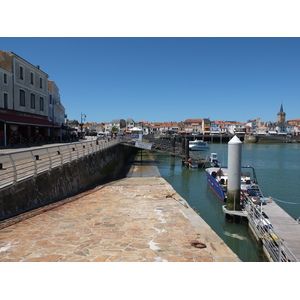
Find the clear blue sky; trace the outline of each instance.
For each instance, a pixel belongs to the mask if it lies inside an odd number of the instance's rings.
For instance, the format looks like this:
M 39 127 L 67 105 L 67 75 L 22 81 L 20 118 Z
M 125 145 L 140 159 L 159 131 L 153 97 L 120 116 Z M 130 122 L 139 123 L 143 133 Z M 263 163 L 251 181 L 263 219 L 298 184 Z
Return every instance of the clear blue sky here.
M 61 99 L 69 119 L 80 119 L 81 113 L 86 114 L 88 122 L 107 122 L 118 118 L 160 122 L 165 121 L 183 121 L 188 118 L 209 118 L 213 120 L 234 120 L 243 122 L 259 117 L 264 121 L 276 121 L 276 116 L 282 103 L 288 119 L 300 118 L 300 38 L 181 38 L 177 37 L 155 38 L 148 37 L 124 38 L 87 37 L 61 38 L 9 38 L 1 37 L 0 42 L 0 49 L 14 52 L 34 65 L 40 65 L 41 69 L 49 75 L 49 79 L 55 81 L 60 90 Z

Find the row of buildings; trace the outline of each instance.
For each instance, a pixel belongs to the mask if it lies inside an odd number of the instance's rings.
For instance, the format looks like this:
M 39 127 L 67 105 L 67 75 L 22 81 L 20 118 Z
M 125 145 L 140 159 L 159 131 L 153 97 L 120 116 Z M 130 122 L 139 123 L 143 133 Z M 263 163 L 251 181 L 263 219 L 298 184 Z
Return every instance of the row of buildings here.
M 49 80 L 49 75 L 41 70 L 39 66 L 35 66 L 30 63 L 13 52 L 8 52 L 0 50 L 0 145 L 6 145 L 15 141 L 51 140 L 56 139 L 62 136 L 62 132 L 65 122 L 65 109 L 61 102 L 60 98 L 59 89 L 54 81 Z
M 131 119 L 119 119 L 106 123 L 83 123 L 84 119 L 71 121 L 66 119 L 66 112 L 60 98 L 59 89 L 54 81 L 49 80 L 49 75 L 29 62 L 14 53 L 0 50 L 0 146 L 5 146 L 9 144 L 20 143 L 66 141 L 83 134 L 94 134 L 98 132 L 104 132 L 108 134 L 126 133 L 135 127 L 141 128 L 145 134 L 155 134 L 159 135 L 174 134 L 205 134 L 209 135 L 218 134 L 265 134 L 300 135 L 300 119 L 286 121 L 286 116 L 281 105 L 276 122 L 263 122 L 259 119 L 249 121 L 245 123 L 233 121 L 212 121 L 206 118 L 202 119 L 190 119 L 180 122 L 149 123 L 144 121 L 135 122 Z
M 154 134 L 158 135 L 175 134 L 186 134 L 195 135 L 200 134 L 209 135 L 232 134 L 264 135 L 300 135 L 300 119 L 286 121 L 286 115 L 283 110 L 283 106 L 281 104 L 280 109 L 277 115 L 277 122 L 262 122 L 260 118 L 253 120 L 249 120 L 245 123 L 233 121 L 212 121 L 208 118 L 200 119 L 187 119 L 181 122 L 150 123 L 143 121 L 136 122 L 130 118 L 126 120 L 122 119 L 114 120 L 110 122 L 97 124 L 98 123 L 88 123 L 84 124 L 84 130 L 87 134 L 91 134 L 93 132 L 104 132 L 110 135 L 112 131 L 125 133 L 129 132 L 132 128 L 137 127 L 143 130 L 144 134 Z

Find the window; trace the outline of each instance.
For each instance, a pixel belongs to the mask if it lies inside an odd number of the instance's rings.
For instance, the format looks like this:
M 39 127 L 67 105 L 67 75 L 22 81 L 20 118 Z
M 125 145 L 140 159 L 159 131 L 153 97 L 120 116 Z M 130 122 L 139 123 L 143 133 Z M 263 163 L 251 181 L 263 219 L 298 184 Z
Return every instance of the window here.
M 20 68 L 20 79 L 22 79 L 23 81 L 24 77 L 24 69 L 21 65 Z
M 31 80 L 31 83 L 33 86 L 34 82 L 34 75 L 31 71 L 31 78 L 30 76 Z
M 6 93 L 4 93 L 4 108 L 7 109 L 8 107 L 8 94 Z
M 7 84 L 7 74 L 4 74 L 4 84 Z
M 40 110 L 43 111 L 44 111 L 44 101 L 43 97 L 40 97 Z
M 20 90 L 20 106 L 25 106 L 25 91 L 24 90 Z
M 35 109 L 35 94 L 31 93 L 30 100 L 30 104 L 31 102 L 30 107 L 33 109 Z
M 43 81 L 41 77 L 40 79 L 40 87 L 42 90 L 43 86 Z

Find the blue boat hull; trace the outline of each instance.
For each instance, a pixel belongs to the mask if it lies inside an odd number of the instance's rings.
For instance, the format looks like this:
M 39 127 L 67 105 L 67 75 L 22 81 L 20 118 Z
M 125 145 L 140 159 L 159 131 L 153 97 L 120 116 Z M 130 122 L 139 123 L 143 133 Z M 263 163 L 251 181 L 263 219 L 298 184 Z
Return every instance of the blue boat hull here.
M 222 201 L 225 201 L 226 198 L 221 185 L 219 183 L 214 177 L 210 175 L 210 173 L 206 171 L 207 182 L 210 187 Z

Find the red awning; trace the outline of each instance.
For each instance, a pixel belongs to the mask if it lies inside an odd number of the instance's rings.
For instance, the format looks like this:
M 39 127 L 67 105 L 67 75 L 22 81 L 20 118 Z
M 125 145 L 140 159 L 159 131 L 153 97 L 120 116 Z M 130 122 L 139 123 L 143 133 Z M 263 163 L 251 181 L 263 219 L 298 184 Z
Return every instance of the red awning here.
M 16 124 L 21 125 L 29 125 L 40 126 L 53 127 L 53 123 L 48 120 L 36 118 L 28 117 L 13 115 L 6 114 L 0 113 L 0 121 L 6 123 Z M 60 125 L 55 124 L 54 127 L 60 127 Z

